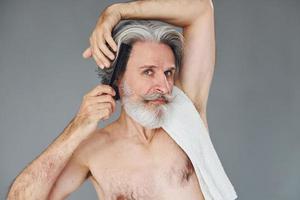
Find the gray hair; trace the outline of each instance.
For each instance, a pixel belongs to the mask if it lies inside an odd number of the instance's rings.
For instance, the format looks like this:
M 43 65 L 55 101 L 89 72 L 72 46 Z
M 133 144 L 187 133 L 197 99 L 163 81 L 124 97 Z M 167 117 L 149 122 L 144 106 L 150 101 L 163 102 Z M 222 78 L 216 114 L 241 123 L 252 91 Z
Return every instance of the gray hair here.
M 168 24 L 159 21 L 153 20 L 126 20 L 120 22 L 114 29 L 112 33 L 112 37 L 117 44 L 117 53 L 116 57 L 111 64 L 111 67 L 102 69 L 97 67 L 98 76 L 101 80 L 102 83 L 107 81 L 111 76 L 117 60 L 119 58 L 118 55 L 121 43 L 130 44 L 132 47 L 134 43 L 138 41 L 149 41 L 154 42 L 163 43 L 169 46 L 172 50 L 174 54 L 175 60 L 176 71 L 178 72 L 180 68 L 182 59 L 183 39 L 183 35 L 172 26 Z M 118 74 L 121 76 L 125 70 L 126 66 L 122 66 L 124 67 L 120 70 L 122 74 Z M 113 87 L 118 88 L 114 84 Z

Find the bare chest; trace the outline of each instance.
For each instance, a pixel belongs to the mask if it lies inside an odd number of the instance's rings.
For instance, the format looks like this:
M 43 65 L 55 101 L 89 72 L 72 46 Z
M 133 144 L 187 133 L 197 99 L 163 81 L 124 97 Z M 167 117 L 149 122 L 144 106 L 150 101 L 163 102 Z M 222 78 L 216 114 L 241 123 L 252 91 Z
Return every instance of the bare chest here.
M 192 191 L 199 194 L 199 187 L 193 165 L 182 149 L 165 133 L 155 139 L 151 145 L 147 146 L 127 143 L 121 143 L 113 144 L 101 158 L 94 158 L 97 162 L 91 163 L 91 173 L 94 186 L 98 187 L 97 191 L 100 199 L 111 200 L 143 200 L 176 199 L 176 196 L 184 195 L 185 192 L 190 194 Z M 175 198 L 171 198 L 172 194 Z M 176 195 L 179 191 L 181 193 Z M 188 197 L 184 199 L 190 199 Z

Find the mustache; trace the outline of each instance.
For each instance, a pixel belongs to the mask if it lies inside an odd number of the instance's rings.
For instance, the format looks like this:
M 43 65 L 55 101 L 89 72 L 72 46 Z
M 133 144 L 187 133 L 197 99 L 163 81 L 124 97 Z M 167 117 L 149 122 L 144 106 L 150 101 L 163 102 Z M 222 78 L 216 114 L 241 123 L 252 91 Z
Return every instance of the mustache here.
M 162 98 L 168 103 L 173 101 L 174 100 L 174 96 L 169 94 L 153 93 L 152 94 L 144 95 L 142 96 L 145 101 L 149 101 L 158 99 Z

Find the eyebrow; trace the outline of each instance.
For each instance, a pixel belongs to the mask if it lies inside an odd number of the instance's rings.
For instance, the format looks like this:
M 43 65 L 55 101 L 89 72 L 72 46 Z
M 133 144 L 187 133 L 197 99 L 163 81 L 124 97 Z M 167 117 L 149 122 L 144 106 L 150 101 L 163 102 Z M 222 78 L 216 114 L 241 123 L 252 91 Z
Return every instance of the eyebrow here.
M 146 69 L 145 68 L 149 69 L 150 67 L 150 69 L 153 68 L 158 68 L 158 66 L 152 65 L 144 65 L 138 68 L 142 69 Z M 176 70 L 176 67 L 172 66 L 167 69 L 168 70 Z

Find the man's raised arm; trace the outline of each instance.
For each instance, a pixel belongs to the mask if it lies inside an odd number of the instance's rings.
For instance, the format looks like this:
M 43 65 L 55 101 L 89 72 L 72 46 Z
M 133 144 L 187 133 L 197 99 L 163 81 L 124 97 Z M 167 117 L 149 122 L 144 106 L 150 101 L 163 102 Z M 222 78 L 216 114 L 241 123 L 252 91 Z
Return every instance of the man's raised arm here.
M 202 118 L 207 128 L 206 111 L 207 101 L 210 87 L 213 75 L 215 62 L 215 38 L 214 25 L 213 4 L 211 0 L 145 0 L 126 3 L 119 3 L 109 6 L 100 17 L 90 38 L 90 47 L 85 50 L 82 57 L 87 58 L 92 56 L 100 67 L 109 67 L 111 61 L 107 58 L 113 58 L 113 53 L 106 47 L 105 42 L 113 49 L 116 49 L 116 45 L 111 36 L 111 32 L 114 26 L 122 19 L 149 19 L 160 20 L 183 28 L 184 46 L 183 60 L 179 76 L 179 80 L 175 81 L 177 85 L 181 86 L 184 91 L 194 103 Z
M 102 119 L 108 119 L 115 109 L 115 102 L 112 97 L 116 93 L 110 86 L 104 85 L 99 85 L 84 96 L 83 101 L 77 114 L 61 134 L 40 156 L 27 166 L 15 180 L 8 194 L 8 200 L 29 199 L 37 199 L 41 200 L 50 198 L 50 192 L 57 180 L 59 181 L 51 194 L 51 198 L 59 196 L 66 196 L 68 192 L 73 191 L 75 187 L 78 187 L 84 180 L 88 171 L 85 167 L 81 166 L 77 158 L 71 159 L 71 163 L 68 163 L 73 153 L 79 144 L 91 134 L 97 128 L 98 122 Z M 67 183 L 68 179 L 73 181 L 61 188 L 61 182 Z

